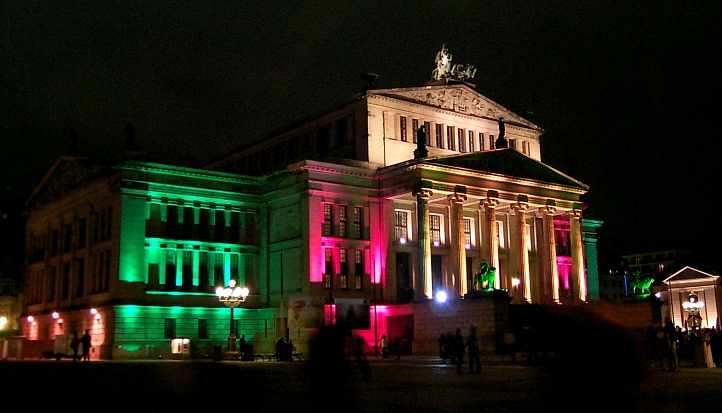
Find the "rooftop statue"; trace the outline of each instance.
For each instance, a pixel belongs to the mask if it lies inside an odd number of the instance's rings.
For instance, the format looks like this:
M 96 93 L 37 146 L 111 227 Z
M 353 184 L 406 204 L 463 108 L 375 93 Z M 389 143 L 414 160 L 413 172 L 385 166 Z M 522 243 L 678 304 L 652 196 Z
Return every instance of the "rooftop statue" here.
M 445 45 L 442 45 L 442 49 L 438 51 L 435 60 L 436 64 L 436 68 L 432 72 L 432 78 L 435 80 L 441 80 L 450 76 L 451 70 L 451 62 L 453 57 L 446 48 Z
M 495 148 L 499 149 L 502 148 L 508 148 L 508 141 L 505 137 L 505 127 L 504 118 L 499 116 L 498 121 L 498 129 L 499 127 L 498 137 L 495 143 Z

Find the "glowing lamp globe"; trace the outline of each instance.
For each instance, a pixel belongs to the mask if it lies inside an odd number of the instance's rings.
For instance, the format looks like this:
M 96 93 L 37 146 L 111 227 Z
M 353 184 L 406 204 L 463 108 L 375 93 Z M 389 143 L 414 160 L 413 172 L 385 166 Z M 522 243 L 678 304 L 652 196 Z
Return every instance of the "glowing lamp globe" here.
M 438 241 L 433 241 L 433 245 L 436 247 L 438 247 L 440 244 L 440 242 Z
M 407 240 L 407 239 L 403 237 L 402 238 L 401 237 L 399 241 L 400 243 L 401 244 L 406 244 Z
M 32 315 L 28 315 L 30 316 L 27 316 L 27 322 L 32 323 L 34 322 L 34 317 Z
M 513 287 L 518 287 L 520 285 L 521 281 L 519 278 L 512 278 L 512 280 L 511 282 Z
M 96 315 L 98 313 L 97 310 L 98 309 L 92 308 L 90 310 L 91 315 Z
M 0 316 L 0 329 L 4 329 L 5 327 L 8 323 L 8 321 L 7 317 L 3 316 Z
M 59 317 L 60 317 L 58 312 L 52 312 L 52 318 L 55 319 L 59 319 Z
M 448 297 L 446 292 L 442 290 L 440 290 L 436 292 L 435 297 L 436 302 L 440 303 L 444 303 L 447 301 Z
M 217 296 L 220 297 L 224 294 L 224 290 L 223 287 L 217 287 L 215 291 Z

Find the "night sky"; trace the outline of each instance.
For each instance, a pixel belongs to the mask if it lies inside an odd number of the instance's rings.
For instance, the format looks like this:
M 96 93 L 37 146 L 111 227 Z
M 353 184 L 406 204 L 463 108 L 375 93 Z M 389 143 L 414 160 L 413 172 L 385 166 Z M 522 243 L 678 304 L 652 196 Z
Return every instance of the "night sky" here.
M 1 97 L 0 204 L 3 245 L 20 245 L 22 234 L 17 232 L 17 210 L 57 156 L 64 152 L 74 128 L 79 137 L 81 153 L 97 156 L 117 151 L 123 146 L 123 125 L 131 121 L 145 150 L 171 161 L 195 162 L 213 157 L 306 114 L 321 111 L 361 90 L 363 72 L 380 73 L 379 87 L 414 86 L 429 80 L 436 52 L 444 42 L 453 54 L 455 63 L 471 63 L 477 67 L 476 90 L 544 127 L 542 160 L 591 185 L 588 214 L 606 221 L 602 235 L 602 269 L 616 262 L 615 254 L 658 248 L 688 248 L 711 260 L 712 269 L 721 270 L 717 253 L 709 244 L 718 242 L 722 222 L 712 195 L 720 188 L 722 141 L 718 122 L 721 64 L 720 2 L 648 1 L 644 2 L 560 1 L 445 1 L 435 2 L 363 1 L 353 5 L 338 1 L 314 2 L 291 1 L 227 2 L 125 1 L 62 2 L 33 0 L 4 2 L 0 15 Z

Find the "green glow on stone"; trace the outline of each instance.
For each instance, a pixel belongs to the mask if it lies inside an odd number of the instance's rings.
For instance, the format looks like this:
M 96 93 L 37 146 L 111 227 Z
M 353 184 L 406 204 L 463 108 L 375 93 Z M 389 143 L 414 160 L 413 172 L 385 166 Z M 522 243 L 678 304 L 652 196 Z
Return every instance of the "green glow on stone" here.
M 146 291 L 146 294 L 151 295 L 158 295 L 181 296 L 216 296 L 212 293 L 196 292 L 191 292 L 171 291 Z

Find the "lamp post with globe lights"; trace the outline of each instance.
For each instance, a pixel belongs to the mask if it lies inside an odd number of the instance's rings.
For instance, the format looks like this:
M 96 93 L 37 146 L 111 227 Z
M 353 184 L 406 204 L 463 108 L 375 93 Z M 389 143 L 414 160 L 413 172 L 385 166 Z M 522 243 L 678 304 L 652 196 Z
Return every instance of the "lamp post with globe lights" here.
M 231 279 L 228 286 L 224 287 L 216 287 L 216 295 L 221 303 L 230 308 L 230 327 L 228 341 L 228 352 L 235 352 L 235 338 L 236 340 L 234 329 L 234 308 L 240 305 L 240 303 L 244 302 L 249 294 L 249 289 L 246 287 L 238 287 L 235 280 Z

